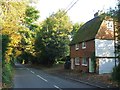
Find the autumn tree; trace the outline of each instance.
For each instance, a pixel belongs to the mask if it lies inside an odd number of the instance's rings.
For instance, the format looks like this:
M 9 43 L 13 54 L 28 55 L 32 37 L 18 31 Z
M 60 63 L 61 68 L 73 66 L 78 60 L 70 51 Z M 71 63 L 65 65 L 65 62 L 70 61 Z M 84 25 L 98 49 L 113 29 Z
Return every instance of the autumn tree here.
M 118 60 L 118 65 L 117 65 L 113 68 L 112 77 L 113 80 L 117 81 L 117 82 L 120 87 L 120 1 L 118 0 L 118 3 L 116 4 L 118 4 L 116 8 L 114 9 L 110 9 L 109 14 L 110 15 L 113 17 L 114 22 L 114 26 L 115 36 L 114 35 L 115 39 L 115 52 L 116 56 L 115 54 L 116 58 L 115 56 L 116 60 Z
M 2 45 L 4 49 L 2 53 L 4 57 L 2 59 L 2 64 L 3 62 L 2 69 L 2 79 L 3 87 L 10 87 L 12 83 L 12 76 L 13 74 L 12 65 L 14 65 L 14 61 L 16 54 L 15 52 L 17 51 L 16 47 L 20 41 L 21 40 L 21 36 L 18 32 L 21 27 L 22 27 L 21 23 L 23 22 L 26 8 L 26 3 L 27 5 L 26 1 L 18 1 L 10 0 L 12 1 L 5 0 L 4 1 L 0 1 L 0 14 L 1 12 L 0 17 L 0 31 L 2 31 Z M 7 42 L 8 40 L 9 38 L 9 42 Z
M 31 6 L 27 6 L 25 13 L 25 15 L 24 22 L 22 23 L 25 27 L 19 30 L 19 32 L 22 37 L 20 44 L 19 42 L 19 47 L 18 47 L 21 51 L 22 49 L 22 54 L 20 54 L 18 58 L 24 59 L 25 60 L 25 64 L 26 63 L 32 59 L 33 55 L 34 57 L 34 51 L 35 53 L 34 48 L 34 43 L 36 35 L 37 30 L 38 32 L 39 26 L 35 23 L 36 21 L 39 17 L 39 11 L 35 9 L 35 8 Z
M 23 22 L 25 10 L 26 9 L 26 5 L 25 2 L 20 1 L 22 2 L 7 1 L 5 2 L 1 2 L 1 6 L 3 15 L 2 17 L 3 19 L 2 24 L 2 28 L 1 28 L 3 36 L 4 35 L 8 35 L 10 40 L 9 47 L 7 50 L 6 57 L 6 61 L 9 62 L 10 60 L 9 55 L 10 57 L 13 53 L 11 52 L 16 49 L 17 48 L 15 48 L 20 41 L 21 40 L 21 36 L 18 32 L 21 27 L 22 27 L 21 24 Z
M 118 53 L 118 59 L 120 60 L 120 1 L 118 1 L 118 9 L 117 13 L 118 21 L 117 27 L 118 33 L 118 41 L 117 46 L 118 44 L 117 51 L 118 49 L 117 55 Z M 119 62 L 120 65 L 120 61 Z

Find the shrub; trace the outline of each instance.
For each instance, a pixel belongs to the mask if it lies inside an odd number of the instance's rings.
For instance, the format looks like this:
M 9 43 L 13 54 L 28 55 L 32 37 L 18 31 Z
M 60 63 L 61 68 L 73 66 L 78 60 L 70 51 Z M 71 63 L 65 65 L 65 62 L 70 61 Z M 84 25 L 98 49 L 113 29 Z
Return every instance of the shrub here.
M 114 81 L 118 81 L 117 82 L 120 87 L 120 64 L 119 62 L 118 66 L 114 67 L 113 70 L 112 74 L 112 78 Z
M 13 63 L 12 60 L 8 62 L 5 61 L 5 57 L 8 45 L 9 41 L 10 43 L 9 36 L 7 35 L 2 35 L 2 80 L 3 88 L 6 87 L 7 87 L 7 88 L 12 86 L 13 83 L 12 82 L 13 71 L 12 66 Z M 9 56 L 9 58 L 10 58 L 10 57 Z
M 3 60 L 2 64 L 3 62 L 2 69 L 2 79 L 3 87 L 11 87 L 13 83 L 12 80 L 13 82 L 12 78 L 13 80 L 13 69 L 10 63 L 5 63 Z

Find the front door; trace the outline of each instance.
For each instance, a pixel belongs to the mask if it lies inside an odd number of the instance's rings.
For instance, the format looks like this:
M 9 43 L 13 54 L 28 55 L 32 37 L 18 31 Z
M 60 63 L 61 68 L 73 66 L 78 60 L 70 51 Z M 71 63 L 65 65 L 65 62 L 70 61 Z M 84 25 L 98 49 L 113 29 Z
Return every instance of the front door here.
M 71 58 L 71 68 L 73 71 L 74 67 L 74 60 L 75 59 Z
M 89 58 L 89 72 L 94 72 L 92 62 L 91 58 Z

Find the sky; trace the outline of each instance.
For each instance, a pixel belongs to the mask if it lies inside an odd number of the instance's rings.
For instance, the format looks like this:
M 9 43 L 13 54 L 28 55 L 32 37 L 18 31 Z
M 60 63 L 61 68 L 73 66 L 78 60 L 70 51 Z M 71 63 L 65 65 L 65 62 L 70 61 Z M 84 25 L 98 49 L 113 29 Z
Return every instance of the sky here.
M 105 11 L 109 9 L 111 7 L 115 7 L 116 5 L 117 0 L 79 0 L 78 1 L 67 13 L 67 14 L 70 18 L 70 19 L 73 23 L 77 23 L 86 22 L 93 18 L 94 18 L 94 13 L 95 13 L 99 10 L 103 10 Z M 35 7 L 40 11 L 40 18 L 39 20 L 41 21 L 45 19 L 50 16 L 54 11 L 54 13 L 56 12 L 60 9 L 66 9 L 70 4 L 72 1 L 73 3 L 78 0 L 40 0 L 39 1 Z

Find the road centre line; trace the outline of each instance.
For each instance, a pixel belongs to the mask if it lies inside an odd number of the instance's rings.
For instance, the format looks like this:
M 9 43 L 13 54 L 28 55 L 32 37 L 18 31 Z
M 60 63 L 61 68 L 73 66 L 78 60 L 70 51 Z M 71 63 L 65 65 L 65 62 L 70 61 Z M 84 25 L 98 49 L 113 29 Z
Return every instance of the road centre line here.
M 54 87 L 60 90 L 62 90 L 62 89 L 55 85 L 53 85 Z
M 35 72 L 31 71 L 30 72 L 34 74 L 38 77 L 40 78 L 46 82 L 48 82 L 48 81 L 39 75 L 36 75 Z M 27 68 L 27 70 L 31 70 L 29 69 Z
M 49 82 L 48 81 L 39 75 L 36 76 L 38 77 L 45 81 L 45 82 Z
M 27 70 L 30 70 L 28 67 Z
M 30 72 L 34 74 L 38 77 L 46 82 L 48 82 L 48 81 L 39 75 L 35 74 L 36 73 L 32 71 L 28 68 L 26 69 L 31 71 Z M 63 90 L 62 89 L 55 85 L 52 85 L 59 90 Z
M 32 70 L 31 73 L 35 74 Z

